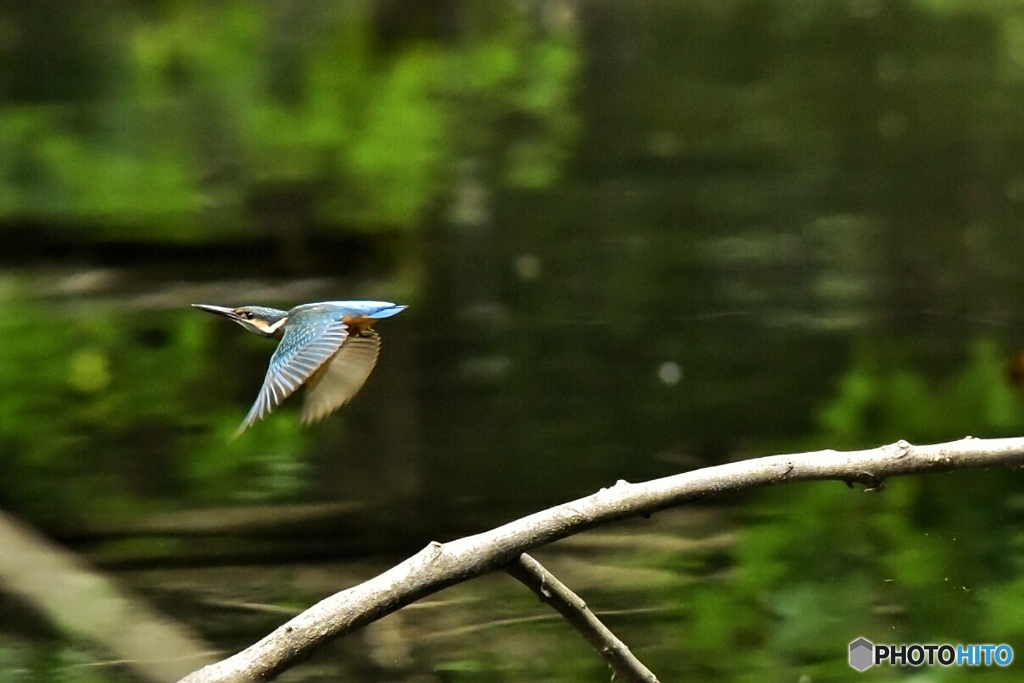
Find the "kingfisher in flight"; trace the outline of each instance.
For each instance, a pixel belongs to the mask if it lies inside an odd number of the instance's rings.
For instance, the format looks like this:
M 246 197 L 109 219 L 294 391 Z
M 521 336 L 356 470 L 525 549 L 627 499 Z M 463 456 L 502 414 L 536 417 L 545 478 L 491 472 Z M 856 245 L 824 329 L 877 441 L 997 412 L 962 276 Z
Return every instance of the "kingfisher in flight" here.
M 191 304 L 196 308 L 224 317 L 261 336 L 280 340 L 256 400 L 236 432 L 236 438 L 256 421 L 263 418 L 302 385 L 307 385 L 301 420 L 306 424 L 320 419 L 348 403 L 361 388 L 375 366 L 380 346 L 379 334 L 371 327 L 377 320 L 397 315 L 408 306 L 382 301 L 329 301 L 299 305 L 287 311 L 260 306 L 245 306 L 234 308 L 203 304 Z

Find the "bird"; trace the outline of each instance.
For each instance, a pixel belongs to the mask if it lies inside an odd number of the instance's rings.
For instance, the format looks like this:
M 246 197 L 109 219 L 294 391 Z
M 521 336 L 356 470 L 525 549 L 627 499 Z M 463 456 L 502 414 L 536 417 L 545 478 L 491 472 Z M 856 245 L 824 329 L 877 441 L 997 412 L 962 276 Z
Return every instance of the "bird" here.
M 306 386 L 301 422 L 308 424 L 321 419 L 349 402 L 361 388 L 375 366 L 380 346 L 380 336 L 371 326 L 379 319 L 391 317 L 405 310 L 408 306 L 389 302 L 356 300 L 352 301 L 331 301 L 303 304 L 286 311 L 263 306 L 248 305 L 235 308 L 205 304 L 191 304 L 195 308 L 232 320 L 247 330 L 263 337 L 280 339 L 279 344 L 271 358 L 263 384 L 253 405 L 236 432 L 236 438 L 255 422 L 263 418 L 302 385 Z

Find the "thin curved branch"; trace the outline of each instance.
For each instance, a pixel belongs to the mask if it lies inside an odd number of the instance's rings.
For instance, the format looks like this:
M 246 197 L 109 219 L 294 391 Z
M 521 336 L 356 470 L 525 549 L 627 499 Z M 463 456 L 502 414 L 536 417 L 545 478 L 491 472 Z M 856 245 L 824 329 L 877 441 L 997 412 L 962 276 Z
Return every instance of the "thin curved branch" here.
M 969 438 L 944 444 L 915 446 L 903 441 L 873 449 L 844 452 L 830 450 L 799 454 L 779 455 L 724 464 L 638 484 L 621 481 L 592 495 L 539 512 L 486 532 L 442 544 L 433 542 L 412 557 L 375 578 L 326 598 L 240 653 L 186 676 L 180 683 L 238 683 L 255 680 L 269 680 L 309 656 L 318 647 L 446 587 L 501 569 L 525 552 L 605 523 L 639 515 L 648 515 L 683 503 L 724 493 L 796 481 L 829 480 L 870 483 L 875 489 L 889 477 L 932 472 L 1024 464 L 1024 438 L 984 440 Z
M 598 651 L 615 673 L 615 678 L 635 683 L 659 683 L 657 677 L 633 655 L 629 648 L 602 623 L 582 599 L 558 579 L 538 561 L 525 553 L 506 568 L 507 573 L 524 584 L 560 614 Z

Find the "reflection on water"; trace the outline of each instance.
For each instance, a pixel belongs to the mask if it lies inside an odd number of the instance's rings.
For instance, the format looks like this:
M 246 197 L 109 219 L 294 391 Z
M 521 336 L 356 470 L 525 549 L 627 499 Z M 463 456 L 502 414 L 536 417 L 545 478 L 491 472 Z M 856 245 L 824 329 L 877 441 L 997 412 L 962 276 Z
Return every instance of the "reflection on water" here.
M 68 299 L 30 296 L 24 276 L 8 278 L 2 370 L 13 391 L 4 395 L 4 504 L 47 529 L 65 544 L 227 653 L 249 644 L 319 598 L 368 578 L 431 541 L 472 533 L 623 478 L 637 480 L 771 451 L 876 443 L 904 435 L 917 440 L 1014 433 L 1020 422 L 1019 399 L 1006 379 L 1000 325 L 977 324 L 973 343 L 952 332 L 942 339 L 873 341 L 864 325 L 833 325 L 832 313 L 769 316 L 763 309 L 726 305 L 730 294 L 683 287 L 676 305 L 637 300 L 630 318 L 612 298 L 508 296 L 483 316 L 424 298 L 391 326 L 377 375 L 350 407 L 320 425 L 302 429 L 289 403 L 238 441 L 228 439 L 261 379 L 273 345 L 224 327 L 186 308 L 204 283 L 126 299 L 102 290 Z M 1006 604 L 1016 604 L 1011 505 L 1020 479 L 1008 473 L 974 473 L 891 482 L 883 494 L 867 495 L 838 483 L 793 486 L 730 501 L 728 509 L 683 509 L 568 539 L 536 555 L 598 611 L 644 662 L 666 679 L 705 675 L 710 661 L 724 679 L 762 670 L 795 676 L 843 672 L 846 643 L 858 636 L 892 630 L 908 640 L 944 637 L 1007 640 Z M 554 676 L 585 681 L 603 674 L 603 665 L 574 634 L 509 577 L 496 576 L 448 591 L 328 648 L 294 675 L 315 680 L 345 674 L 357 679 Z M 103 659 L 58 643 L 46 669 L 64 677 Z M 724 267 L 696 264 L 688 277 L 728 281 Z M 14 670 L 28 668 L 18 634 L 4 656 Z M 543 286 L 571 289 L 568 263 Z M 562 247 L 537 243 L 534 257 L 547 264 Z M 336 295 L 311 287 L 303 298 L 325 299 Z M 227 304 L 249 296 L 224 291 Z M 32 622 L 18 611 L 10 624 Z
M 113 74 L 139 73 L 140 85 L 82 83 L 91 96 L 137 86 L 133 104 L 35 110 L 32 69 L 22 70 L 0 123 L 0 252 L 0 506 L 42 529 L 227 652 L 247 644 L 314 600 L 369 577 L 432 540 L 472 533 L 624 479 L 638 481 L 741 457 L 796 450 L 1020 434 L 1024 407 L 1005 370 L 1022 346 L 1021 155 L 1019 21 L 1010 4 L 766 2 L 555 3 L 514 22 L 501 5 L 418 22 L 385 2 L 375 17 L 288 15 L 259 50 L 282 55 L 271 90 L 297 108 L 266 100 L 240 55 L 261 34 L 239 6 L 223 5 L 237 33 L 210 33 L 211 57 L 179 43 L 192 14 L 144 27 Z M 860 636 L 887 642 L 1021 642 L 1020 473 L 988 472 L 896 480 L 880 495 L 847 490 L 841 483 L 789 486 L 624 524 L 559 543 L 537 555 L 591 604 L 663 680 L 845 680 L 847 643 Z M 608 675 L 597 658 L 514 581 L 496 575 L 442 593 L 338 644 L 288 675 L 298 680 L 596 679 Z M 301 428 L 294 398 L 237 440 L 229 439 L 260 385 L 273 345 L 189 310 L 191 302 L 278 305 L 343 298 L 387 299 L 411 305 L 389 324 L 379 365 L 356 401 L 321 424 Z M 133 676 L 10 599 L 0 601 L 0 668 L 31 680 L 128 681 Z M 232 235 L 230 211 L 253 211 L 259 242 L 202 245 Z M 204 207 L 178 164 L 197 155 L 198 139 Z M 95 218 L 128 207 L 140 232 Z M 345 41 L 302 40 L 341 25 L 352 19 Z M 331 93 L 364 108 L 335 111 Z M 26 210 L 44 230 L 21 225 Z M 128 158 L 97 150 L 130 147 Z

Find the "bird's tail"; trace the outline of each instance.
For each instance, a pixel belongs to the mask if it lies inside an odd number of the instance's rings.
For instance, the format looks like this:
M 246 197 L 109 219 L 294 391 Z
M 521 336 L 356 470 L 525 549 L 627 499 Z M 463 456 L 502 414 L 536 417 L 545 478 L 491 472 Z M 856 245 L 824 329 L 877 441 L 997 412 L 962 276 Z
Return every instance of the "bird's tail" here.
M 378 319 L 390 317 L 395 315 L 406 309 L 408 305 L 391 304 L 387 306 L 367 313 L 367 317 Z

